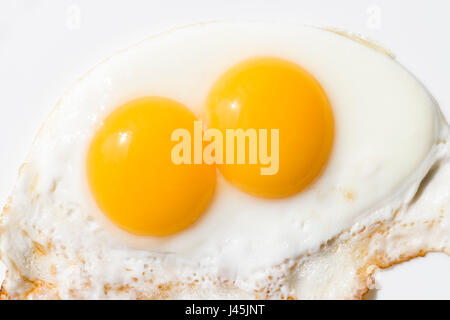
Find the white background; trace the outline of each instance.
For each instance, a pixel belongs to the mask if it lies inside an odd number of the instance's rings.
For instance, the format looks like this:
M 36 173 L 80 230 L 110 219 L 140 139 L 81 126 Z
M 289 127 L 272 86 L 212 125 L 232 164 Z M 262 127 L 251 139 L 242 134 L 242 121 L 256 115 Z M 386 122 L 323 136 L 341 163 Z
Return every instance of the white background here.
M 217 19 L 278 20 L 333 27 L 360 33 L 376 41 L 392 51 L 400 62 L 416 75 L 437 99 L 447 118 L 450 119 L 450 43 L 448 39 L 450 28 L 450 1 L 444 0 L 415 1 L 375 0 L 264 1 L 226 0 L 178 0 L 121 0 L 1 0 L 0 7 L 0 207 L 4 204 L 12 188 L 20 165 L 24 159 L 38 128 L 58 99 L 77 78 L 101 60 L 155 32 L 186 24 Z M 450 258 L 442 254 L 432 254 L 376 274 L 379 289 L 372 292 L 371 297 L 384 299 L 399 298 L 450 298 Z

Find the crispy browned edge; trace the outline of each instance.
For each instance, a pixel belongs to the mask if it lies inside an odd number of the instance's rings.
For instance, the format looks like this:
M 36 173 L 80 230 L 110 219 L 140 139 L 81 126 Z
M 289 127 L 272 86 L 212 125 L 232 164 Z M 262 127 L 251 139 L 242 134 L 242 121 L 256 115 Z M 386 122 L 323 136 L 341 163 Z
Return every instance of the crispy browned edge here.
M 383 252 L 368 258 L 366 263 L 361 266 L 357 271 L 356 277 L 360 286 L 352 296 L 347 297 L 348 299 L 361 300 L 366 299 L 370 289 L 370 284 L 374 283 L 373 276 L 375 271 L 379 269 L 386 269 L 390 267 L 413 259 L 419 257 L 423 257 L 427 254 L 433 252 L 439 252 L 444 253 L 450 256 L 450 253 L 445 250 L 425 250 L 421 249 L 416 252 L 408 255 L 401 255 L 396 259 L 388 261 Z M 44 293 L 53 291 L 57 289 L 54 284 L 45 282 L 41 280 L 31 280 L 23 278 L 31 287 L 24 296 L 18 299 L 26 299 L 35 294 L 39 297 L 41 294 L 47 298 L 52 299 L 60 299 L 57 293 L 47 297 Z M 362 246 L 359 248 L 354 248 L 356 252 L 365 250 L 371 239 L 374 235 L 386 233 L 386 225 L 380 223 L 376 228 L 362 238 Z M 140 295 L 138 299 L 164 299 L 168 297 L 167 293 L 171 288 L 171 284 L 159 286 L 159 293 L 150 297 Z M 6 292 L 5 285 L 6 279 L 0 289 L 0 300 L 8 300 L 15 299 Z M 326 246 L 332 247 L 340 244 L 339 241 L 346 242 L 338 239 L 337 235 L 335 239 L 330 241 Z M 4 215 L 8 209 L 11 199 L 9 198 L 6 206 L 4 207 L 0 217 Z M 288 296 L 286 300 L 295 300 L 295 297 Z M 124 291 L 130 289 L 123 287 Z

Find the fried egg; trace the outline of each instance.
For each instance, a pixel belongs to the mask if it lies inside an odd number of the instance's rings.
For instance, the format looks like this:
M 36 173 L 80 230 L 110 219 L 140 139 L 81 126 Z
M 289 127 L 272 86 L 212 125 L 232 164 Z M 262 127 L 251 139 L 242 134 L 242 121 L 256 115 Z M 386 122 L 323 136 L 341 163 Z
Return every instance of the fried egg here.
M 361 298 L 371 285 L 371 275 L 375 270 L 427 252 L 449 250 L 450 171 L 449 130 L 436 102 L 420 82 L 382 49 L 351 37 L 324 29 L 279 23 L 214 22 L 180 28 L 151 37 L 105 60 L 80 79 L 61 99 L 39 133 L 27 160 L 21 169 L 16 187 L 0 218 L 0 259 L 6 270 L 2 298 L 58 298 L 67 299 L 132 298 Z M 202 121 L 202 129 L 213 128 L 225 135 L 228 129 L 279 129 L 279 167 L 274 174 L 260 175 L 269 164 L 209 163 L 175 164 L 170 157 L 174 143 L 170 137 L 176 128 L 185 128 L 195 137 L 194 121 Z M 188 157 L 204 152 L 205 143 Z

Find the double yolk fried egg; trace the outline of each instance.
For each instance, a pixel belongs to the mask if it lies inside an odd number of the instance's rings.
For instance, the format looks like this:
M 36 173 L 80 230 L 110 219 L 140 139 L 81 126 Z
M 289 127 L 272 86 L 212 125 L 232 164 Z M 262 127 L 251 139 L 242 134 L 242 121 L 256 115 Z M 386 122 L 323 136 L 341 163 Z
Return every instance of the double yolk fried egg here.
M 380 48 L 332 31 L 302 26 L 272 23 L 214 22 L 182 28 L 152 37 L 106 60 L 83 77 L 66 93 L 41 129 L 0 220 L 0 259 L 6 270 L 1 295 L 7 298 L 361 298 L 370 286 L 372 271 L 430 251 L 448 251 L 450 233 L 448 219 L 450 208 L 448 126 L 433 98 L 419 81 Z

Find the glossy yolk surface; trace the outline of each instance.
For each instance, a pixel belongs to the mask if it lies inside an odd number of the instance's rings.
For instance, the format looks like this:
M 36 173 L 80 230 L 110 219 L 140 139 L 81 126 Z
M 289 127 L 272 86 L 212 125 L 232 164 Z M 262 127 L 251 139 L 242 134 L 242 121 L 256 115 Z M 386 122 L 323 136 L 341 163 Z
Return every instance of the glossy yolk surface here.
M 153 236 L 166 236 L 187 228 L 201 216 L 213 195 L 216 178 L 215 166 L 203 164 L 187 164 L 177 165 L 172 162 L 171 151 L 176 142 L 171 141 L 171 134 L 176 129 L 184 128 L 193 134 L 195 116 L 184 106 L 172 100 L 156 97 L 148 97 L 134 100 L 118 108 L 107 117 L 91 142 L 87 158 L 87 173 L 89 185 L 94 198 L 101 211 L 114 223 L 127 231 L 138 235 Z
M 267 129 L 269 155 L 271 150 L 270 129 L 279 129 L 279 169 L 276 174 L 262 176 L 260 168 L 269 167 L 258 158 L 257 163 L 249 164 L 249 140 L 246 141 L 246 163 L 225 163 L 218 168 L 227 180 L 245 192 L 258 196 L 272 198 L 285 197 L 296 193 L 308 186 L 321 172 L 328 159 L 333 141 L 334 129 L 332 110 L 324 90 L 313 76 L 296 64 L 279 58 L 265 57 L 251 59 L 237 64 L 220 77 L 211 90 L 207 99 L 206 117 L 209 128 L 218 128 L 225 138 L 227 129 Z M 261 135 L 257 138 L 261 142 Z M 237 153 L 235 144 L 235 158 Z

